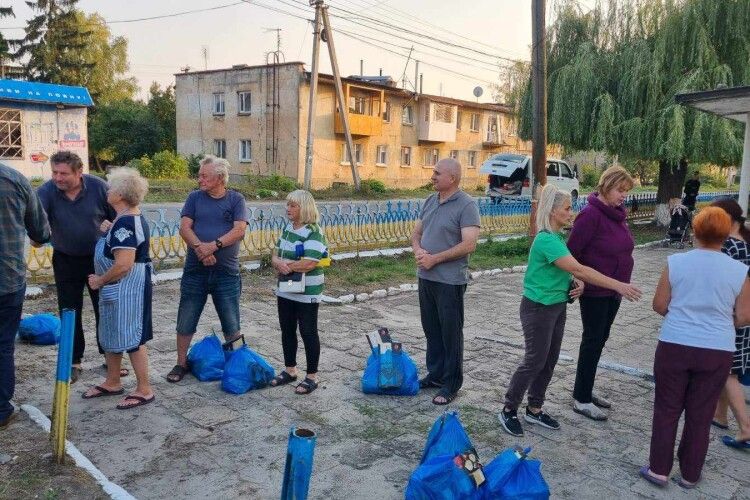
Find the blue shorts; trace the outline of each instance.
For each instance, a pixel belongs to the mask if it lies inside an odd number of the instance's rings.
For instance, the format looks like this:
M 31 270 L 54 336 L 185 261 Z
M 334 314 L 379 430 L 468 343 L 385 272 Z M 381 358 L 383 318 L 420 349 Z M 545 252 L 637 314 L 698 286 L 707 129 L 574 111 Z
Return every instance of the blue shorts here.
M 203 269 L 185 269 L 181 281 L 180 290 L 181 294 L 177 318 L 176 330 L 178 335 L 192 335 L 196 333 L 198 323 L 209 294 L 211 295 L 214 306 L 219 317 L 224 335 L 229 336 L 233 335 L 240 331 L 240 324 L 239 301 L 242 287 L 239 273 L 234 274 L 224 270 L 207 268 Z

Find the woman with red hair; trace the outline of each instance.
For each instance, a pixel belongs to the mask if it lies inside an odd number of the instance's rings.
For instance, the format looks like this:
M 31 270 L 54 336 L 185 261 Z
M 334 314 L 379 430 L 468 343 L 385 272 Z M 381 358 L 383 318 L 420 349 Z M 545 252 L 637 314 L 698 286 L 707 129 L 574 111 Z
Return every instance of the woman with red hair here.
M 708 447 L 711 421 L 721 392 L 732 364 L 735 347 L 735 325 L 750 324 L 750 283 L 747 279 L 747 266 L 722 253 L 721 249 L 731 230 L 731 218 L 718 206 L 702 209 L 693 222 L 695 250 L 669 256 L 653 298 L 653 309 L 664 317 L 654 361 L 655 395 L 649 463 L 640 470 L 642 478 L 660 486 L 665 486 L 673 464 L 673 453 L 679 419 L 684 411 L 685 423 L 678 451 L 681 477 L 675 481 L 683 488 L 693 488 L 699 480 Z

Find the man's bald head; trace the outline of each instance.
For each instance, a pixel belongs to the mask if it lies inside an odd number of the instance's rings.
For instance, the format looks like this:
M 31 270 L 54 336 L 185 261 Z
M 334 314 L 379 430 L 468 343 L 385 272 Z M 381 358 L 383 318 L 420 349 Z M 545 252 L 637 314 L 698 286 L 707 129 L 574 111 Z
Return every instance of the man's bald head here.
M 435 167 L 438 167 L 446 173 L 454 177 L 457 184 L 460 183 L 461 175 L 461 166 L 459 162 L 455 159 L 451 158 L 445 158 L 438 161 Z

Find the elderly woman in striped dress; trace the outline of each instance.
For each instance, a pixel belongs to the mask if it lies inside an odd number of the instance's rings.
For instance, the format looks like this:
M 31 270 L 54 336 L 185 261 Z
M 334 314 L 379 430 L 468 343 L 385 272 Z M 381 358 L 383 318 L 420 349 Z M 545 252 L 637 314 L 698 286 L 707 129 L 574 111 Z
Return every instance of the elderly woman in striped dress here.
M 319 213 L 312 195 L 305 190 L 295 190 L 287 196 L 287 216 L 289 221 L 284 228 L 272 255 L 272 266 L 278 271 L 280 283 L 294 275 L 299 279 L 299 273 L 304 273 L 304 287 L 296 291 L 285 291 L 280 288 L 276 291 L 285 367 L 276 378 L 271 381 L 271 386 L 275 387 L 295 382 L 299 376 L 296 359 L 298 327 L 305 348 L 306 364 L 306 376 L 296 387 L 295 393 L 302 395 L 312 393 L 318 386 L 318 363 L 320 355 L 320 345 L 318 333 L 318 310 L 323 290 L 324 274 L 320 262 L 327 253 L 326 240 L 318 224 Z

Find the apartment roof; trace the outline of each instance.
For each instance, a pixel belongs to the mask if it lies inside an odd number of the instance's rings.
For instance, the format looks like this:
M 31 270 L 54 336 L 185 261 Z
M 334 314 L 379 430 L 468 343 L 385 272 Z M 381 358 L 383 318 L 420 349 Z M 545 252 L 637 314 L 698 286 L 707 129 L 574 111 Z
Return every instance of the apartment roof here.
M 176 76 L 217 73 L 231 71 L 239 71 L 269 67 L 274 66 L 274 64 L 248 65 L 246 64 L 237 64 L 229 68 L 225 68 L 208 70 L 196 71 L 181 72 L 173 74 Z M 299 61 L 292 61 L 288 62 L 281 62 L 275 66 L 284 66 L 293 65 L 304 66 L 304 63 Z
M 94 105 L 93 101 L 87 89 L 83 87 L 5 79 L 0 79 L 0 99 L 16 101 L 55 104 L 61 104 L 85 107 Z

